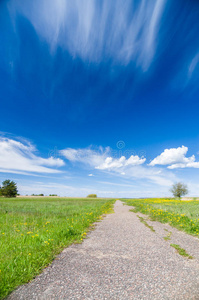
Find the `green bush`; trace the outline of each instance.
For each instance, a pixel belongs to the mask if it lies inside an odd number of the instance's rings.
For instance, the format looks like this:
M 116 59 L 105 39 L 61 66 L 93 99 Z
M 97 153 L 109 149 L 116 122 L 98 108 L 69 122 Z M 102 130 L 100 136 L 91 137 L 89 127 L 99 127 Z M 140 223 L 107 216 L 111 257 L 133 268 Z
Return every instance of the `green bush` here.
M 97 198 L 97 195 L 95 194 L 90 194 L 86 197 L 89 198 Z

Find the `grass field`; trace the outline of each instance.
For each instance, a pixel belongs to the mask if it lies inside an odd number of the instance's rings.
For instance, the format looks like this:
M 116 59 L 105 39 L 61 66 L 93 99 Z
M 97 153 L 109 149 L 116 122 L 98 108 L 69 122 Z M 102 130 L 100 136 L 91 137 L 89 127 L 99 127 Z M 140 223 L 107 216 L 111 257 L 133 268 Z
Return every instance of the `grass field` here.
M 86 236 L 88 230 L 92 223 L 102 218 L 102 215 L 111 211 L 114 201 L 109 199 L 82 199 L 54 198 L 52 199 L 43 197 L 41 198 L 22 198 L 8 199 L 0 198 L 0 291 L 0 300 L 8 294 L 19 285 L 27 282 L 40 273 L 43 268 L 48 265 L 63 248 L 74 242 L 81 242 Z
M 149 215 L 152 220 L 159 221 L 163 223 L 168 223 L 172 226 L 177 228 L 183 230 L 188 233 L 199 237 L 199 201 L 184 201 L 169 199 L 132 199 L 128 200 L 124 199 L 123 201 L 127 204 L 134 207 L 133 211 L 138 212 Z

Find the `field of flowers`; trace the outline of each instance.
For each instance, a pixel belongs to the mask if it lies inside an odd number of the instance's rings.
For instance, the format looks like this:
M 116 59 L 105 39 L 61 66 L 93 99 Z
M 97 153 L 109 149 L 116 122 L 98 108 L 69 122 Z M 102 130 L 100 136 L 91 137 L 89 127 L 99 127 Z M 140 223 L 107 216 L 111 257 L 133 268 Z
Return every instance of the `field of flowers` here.
M 29 281 L 42 271 L 43 268 L 48 265 L 63 248 L 74 242 L 80 242 L 86 237 L 89 227 L 96 221 L 102 218 L 102 215 L 111 212 L 113 206 L 114 200 L 104 199 L 87 199 L 47 198 L 44 197 L 40 198 L 24 198 L 8 199 L 0 198 L 0 300 L 8 294 L 19 285 Z
M 163 223 L 168 223 L 172 226 L 185 231 L 187 233 L 197 236 L 199 236 L 199 201 L 185 201 L 170 199 L 159 199 L 155 198 L 153 199 L 139 199 L 123 200 L 126 204 L 134 207 L 133 212 L 139 212 L 149 215 L 152 220 L 159 221 Z

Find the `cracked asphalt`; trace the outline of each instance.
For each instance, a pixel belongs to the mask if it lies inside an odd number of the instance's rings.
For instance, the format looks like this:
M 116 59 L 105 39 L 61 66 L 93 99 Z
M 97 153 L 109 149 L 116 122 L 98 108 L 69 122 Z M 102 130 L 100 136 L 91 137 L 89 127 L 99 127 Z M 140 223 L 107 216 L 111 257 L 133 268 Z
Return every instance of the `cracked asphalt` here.
M 199 299 L 199 239 L 178 231 L 168 225 L 149 221 L 150 225 L 153 224 L 155 231 L 154 233 L 142 223 L 136 215 L 138 214 L 128 211 L 133 208 L 123 205 L 121 201 L 117 200 L 114 207 L 115 213 L 107 215 L 102 221 L 96 224 L 96 228 L 88 234 L 88 238 L 84 240 L 82 244 L 75 244 L 65 249 L 43 273 L 27 284 L 20 287 L 8 297 L 9 300 L 60 299 L 146 299 L 160 300 L 161 299 Z M 182 244 L 189 254 L 195 257 L 191 260 L 183 257 L 178 254 L 175 249 L 170 246 L 170 243 L 176 243 L 180 245 Z M 166 229 L 172 232 L 171 237 L 173 241 L 166 241 L 162 238 L 167 235 Z

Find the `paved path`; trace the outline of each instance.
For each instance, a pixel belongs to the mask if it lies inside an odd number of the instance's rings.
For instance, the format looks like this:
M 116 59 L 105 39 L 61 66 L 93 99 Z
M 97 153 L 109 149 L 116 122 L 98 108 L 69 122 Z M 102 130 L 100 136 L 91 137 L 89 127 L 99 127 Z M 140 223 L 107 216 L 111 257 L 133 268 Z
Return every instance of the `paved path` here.
M 115 213 L 107 216 L 102 222 L 98 223 L 94 231 L 90 232 L 89 237 L 81 244 L 72 245 L 61 253 L 51 266 L 45 269 L 43 273 L 30 283 L 21 287 L 9 296 L 9 300 L 18 299 L 28 299 L 32 300 L 37 299 L 97 299 L 122 299 L 126 300 L 131 299 L 151 299 L 155 300 L 166 299 L 199 299 L 199 254 L 198 252 L 199 240 L 180 232 L 180 238 L 174 229 L 179 244 L 183 237 L 187 238 L 188 243 L 191 243 L 190 254 L 195 254 L 196 258 L 192 260 L 183 257 L 178 254 L 175 249 L 170 246 L 170 241 L 166 241 L 162 238 L 168 234 L 164 229 L 171 229 L 166 225 L 155 222 L 157 229 L 154 233 L 142 223 L 135 213 L 129 211 L 132 207 L 124 206 L 121 201 L 117 201 L 115 205 Z

